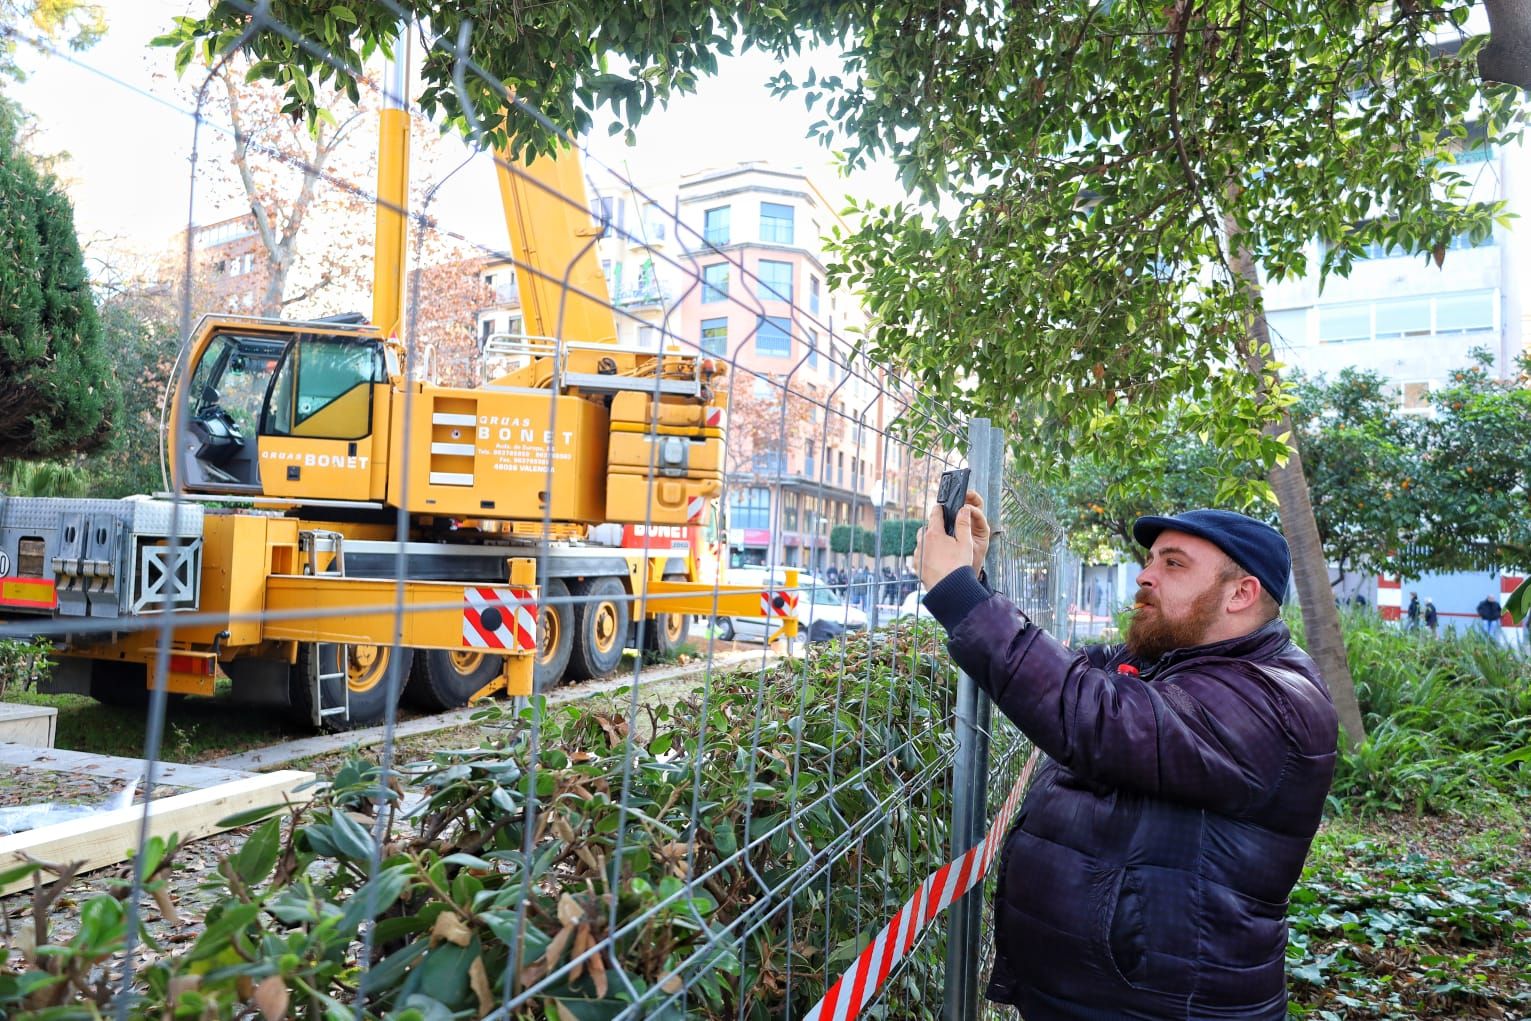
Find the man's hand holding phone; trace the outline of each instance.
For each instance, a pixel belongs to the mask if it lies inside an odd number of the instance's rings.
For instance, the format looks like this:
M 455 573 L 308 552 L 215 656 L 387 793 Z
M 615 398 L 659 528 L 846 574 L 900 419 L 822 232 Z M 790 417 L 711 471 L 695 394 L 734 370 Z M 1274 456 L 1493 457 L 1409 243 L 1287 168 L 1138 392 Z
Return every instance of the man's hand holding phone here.
M 923 530 L 914 552 L 916 568 L 927 591 L 948 575 L 964 566 L 972 566 L 976 572 L 982 568 L 991 536 L 991 530 L 982 509 L 983 501 L 977 493 L 967 490 L 968 472 L 963 469 L 943 474 L 936 501 L 931 510 L 928 526 Z

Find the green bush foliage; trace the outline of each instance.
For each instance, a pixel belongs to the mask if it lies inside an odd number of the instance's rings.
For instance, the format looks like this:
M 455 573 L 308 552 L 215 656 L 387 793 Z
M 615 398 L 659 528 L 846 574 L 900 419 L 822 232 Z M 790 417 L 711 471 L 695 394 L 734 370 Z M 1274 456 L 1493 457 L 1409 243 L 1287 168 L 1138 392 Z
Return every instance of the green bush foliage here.
M 1432 637 L 1428 631 L 1409 632 L 1363 609 L 1346 615 L 1346 647 L 1368 733 L 1367 741 L 1352 751 L 1342 751 L 1330 802 L 1335 812 L 1364 814 L 1387 810 L 1426 813 L 1512 809 L 1531 795 L 1531 662 L 1522 652 L 1487 642 L 1475 635 Z
M 38 460 L 99 448 L 106 440 L 120 397 L 75 231 L 72 207 L 58 182 L 38 167 L 17 142 L 17 112 L 9 103 L 0 103 L 0 449 L 6 459 Z
M 51 666 L 52 647 L 47 641 L 35 639 L 0 639 L 0 696 L 33 686 L 47 675 Z
M 874 643 L 863 640 L 767 673 L 713 676 L 709 691 L 619 717 L 579 703 L 544 709 L 534 738 L 528 709 L 519 719 L 492 708 L 482 718 L 507 729 L 478 749 L 444 752 L 385 781 L 374 765 L 356 760 L 289 822 L 251 813 L 258 826 L 213 878 L 222 899 L 191 948 L 155 963 L 137 977 L 133 1017 L 230 1018 L 279 1009 L 308 1017 L 351 1018 L 358 987 L 368 994 L 366 1016 L 429 1019 L 480 1015 L 512 993 L 535 992 L 513 1017 L 587 1021 L 610 1018 L 640 997 L 649 1001 L 644 1017 L 765 1018 L 805 1013 L 915 885 L 948 857 L 951 668 L 935 654 L 939 635 L 929 625 Z M 91 969 L 125 939 L 122 905 L 108 895 L 84 902 L 79 936 L 31 951 L 26 972 L 0 975 L 0 1015 L 21 1010 L 59 1017 L 99 1013 Z M 939 988 L 940 939 L 922 942 L 894 982 L 913 1001 L 918 989 Z M 376 917 L 370 970 L 360 971 L 365 921 Z M 424 804 L 404 818 L 396 809 L 405 790 L 423 794 Z M 935 1018 L 941 1004 L 911 1002 L 900 1016 Z M 378 795 L 390 802 L 381 821 L 370 813 Z M 374 852 L 382 865 L 368 880 Z
M 1531 874 L 1503 848 L 1521 834 L 1497 834 L 1498 851 L 1449 846 L 1450 840 L 1435 842 L 1429 856 L 1382 841 L 1342 833 L 1318 843 L 1291 901 L 1287 957 L 1292 996 L 1291 1016 L 1335 1021 L 1351 1018 L 1390 1019 L 1493 1017 L 1522 1017 L 1531 996 Z

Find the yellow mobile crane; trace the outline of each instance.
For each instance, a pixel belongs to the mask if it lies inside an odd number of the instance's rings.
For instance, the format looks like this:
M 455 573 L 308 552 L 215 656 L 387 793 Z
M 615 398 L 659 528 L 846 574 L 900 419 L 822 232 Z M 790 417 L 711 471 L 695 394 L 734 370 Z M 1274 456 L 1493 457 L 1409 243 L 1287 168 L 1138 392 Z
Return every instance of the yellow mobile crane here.
M 630 645 L 665 651 L 685 641 L 690 615 L 777 616 L 789 636 L 795 632 L 790 594 L 716 585 L 703 571 L 697 550 L 627 549 L 609 540 L 611 523 L 717 528 L 724 412 L 723 367 L 696 354 L 621 348 L 597 258 L 581 170 L 574 152 L 521 164 L 498 153 L 500 190 L 530 336 L 521 341 L 522 367 L 479 388 L 445 387 L 406 378 L 399 339 L 405 262 L 408 130 L 401 59 L 392 69 L 380 130 L 374 301 L 371 323 L 358 316 L 306 323 L 210 314 L 195 328 L 166 399 L 168 474 L 179 501 L 0 499 L 0 619 L 48 618 L 60 658 L 54 689 L 83 691 L 109 702 L 144 698 L 163 615 L 175 617 L 167 686 L 172 693 L 211 695 L 220 669 L 232 679 L 236 697 L 289 704 L 315 725 L 335 730 L 382 719 L 395 640 L 402 646 L 407 696 L 429 708 L 449 708 L 501 687 L 512 695 L 613 672 Z

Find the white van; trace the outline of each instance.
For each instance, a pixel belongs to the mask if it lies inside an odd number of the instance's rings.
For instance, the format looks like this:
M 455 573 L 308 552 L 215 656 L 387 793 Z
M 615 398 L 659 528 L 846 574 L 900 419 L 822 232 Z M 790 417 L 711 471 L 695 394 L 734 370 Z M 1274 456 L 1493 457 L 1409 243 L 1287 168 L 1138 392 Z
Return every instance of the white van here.
M 816 621 L 829 621 L 851 631 L 866 630 L 867 618 L 863 611 L 845 602 L 822 579 L 805 572 L 799 572 L 797 587 L 798 602 L 796 610 L 799 638 L 805 638 Z M 751 617 L 719 617 L 715 623 L 720 638 L 727 640 L 763 642 L 781 626 L 779 618 Z M 765 590 L 770 584 L 785 585 L 786 568 L 729 568 L 724 581 L 729 585 L 759 585 Z

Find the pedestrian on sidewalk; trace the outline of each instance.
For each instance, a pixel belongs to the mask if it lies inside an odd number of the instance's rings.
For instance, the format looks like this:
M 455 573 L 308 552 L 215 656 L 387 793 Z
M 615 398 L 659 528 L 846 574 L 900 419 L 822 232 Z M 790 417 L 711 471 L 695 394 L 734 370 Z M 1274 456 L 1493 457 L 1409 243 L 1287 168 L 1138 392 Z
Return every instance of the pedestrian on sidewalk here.
M 1476 611 L 1480 619 L 1479 629 L 1481 634 L 1492 643 L 1497 643 L 1501 635 L 1501 618 L 1503 611 L 1501 605 L 1491 592 L 1477 606 Z
M 1288 546 L 1277 530 L 1251 518 L 1218 509 L 1136 520 L 1133 537 L 1148 550 L 1125 644 L 1068 650 L 987 585 L 981 571 L 990 535 L 980 499 L 971 492 L 949 537 L 937 505 L 915 553 L 930 610 L 948 631 L 951 656 L 1046 755 L 1005 843 L 997 877 L 995 955 L 988 998 L 1018 1007 L 1026 1021 L 1161 1021 L 1218 1018 L 1277 1021 L 1286 1019 L 1286 904 L 1319 823 L 1332 778 L 1338 731 L 1337 714 L 1313 661 L 1292 642 L 1278 605 L 1291 574 Z
M 1424 605 L 1424 621 L 1431 634 L 1432 638 L 1437 637 L 1437 630 L 1439 621 L 1438 612 L 1432 600 L 1427 598 Z
M 1408 630 L 1413 631 L 1418 631 L 1421 625 L 1422 609 L 1417 592 L 1410 592 L 1410 601 L 1407 608 Z

